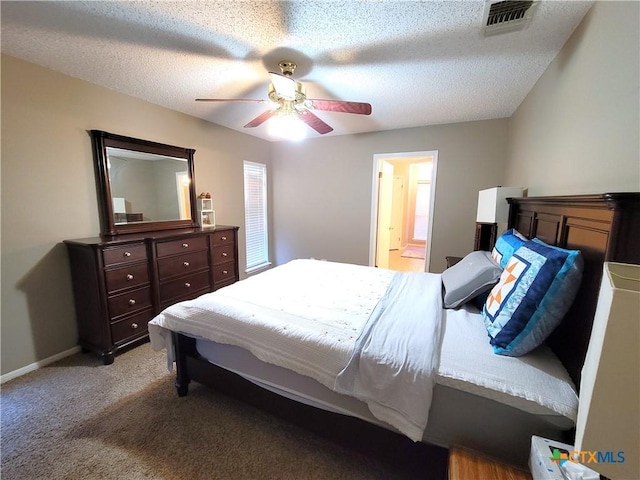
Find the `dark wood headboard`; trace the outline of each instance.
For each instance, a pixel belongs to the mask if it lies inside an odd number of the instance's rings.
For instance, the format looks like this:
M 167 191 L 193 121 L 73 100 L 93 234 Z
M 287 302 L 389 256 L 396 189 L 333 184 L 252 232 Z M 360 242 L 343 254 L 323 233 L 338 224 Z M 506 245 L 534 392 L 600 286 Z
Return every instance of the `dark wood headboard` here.
M 640 264 L 640 193 L 609 193 L 611 194 L 541 197 L 513 198 L 507 200 L 510 204 L 509 227 L 517 230 L 528 238 L 537 237 L 547 243 L 564 248 L 581 250 L 584 260 L 583 280 L 573 305 L 561 323 L 551 335 L 547 343 L 565 366 L 575 384 L 579 386 L 582 369 L 590 337 L 603 270 L 603 262 L 607 261 L 625 263 Z

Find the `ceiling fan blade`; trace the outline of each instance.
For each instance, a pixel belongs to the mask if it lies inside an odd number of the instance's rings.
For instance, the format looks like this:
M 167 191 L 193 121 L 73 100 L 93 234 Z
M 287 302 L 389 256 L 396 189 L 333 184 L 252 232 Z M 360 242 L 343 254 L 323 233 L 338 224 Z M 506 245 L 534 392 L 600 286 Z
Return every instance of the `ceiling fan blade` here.
M 256 127 L 260 125 L 273 116 L 274 112 L 273 110 L 268 110 L 257 117 L 255 118 L 244 126 L 245 128 L 249 128 Z
M 274 88 L 278 95 L 286 99 L 290 100 L 294 100 L 296 97 L 296 82 L 290 77 L 280 74 L 272 72 L 268 72 L 271 78 L 271 82 Z
M 195 101 L 204 102 L 233 102 L 254 103 L 263 103 L 267 100 L 247 99 L 218 99 L 200 98 L 196 98 Z
M 372 108 L 369 103 L 354 102 L 331 100 L 309 99 L 314 109 L 318 110 L 367 115 L 371 114 Z
M 310 111 L 300 112 L 299 119 L 301 120 L 322 135 L 333 131 L 333 128 L 326 123 L 311 112 Z

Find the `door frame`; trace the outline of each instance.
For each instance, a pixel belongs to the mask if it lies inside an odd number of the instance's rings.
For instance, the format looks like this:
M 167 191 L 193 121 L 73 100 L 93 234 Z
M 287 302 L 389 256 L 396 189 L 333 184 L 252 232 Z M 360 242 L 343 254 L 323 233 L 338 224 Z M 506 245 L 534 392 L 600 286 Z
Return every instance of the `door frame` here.
M 405 191 L 405 184 L 406 180 L 404 176 L 400 176 L 393 174 L 393 181 L 391 209 L 392 210 L 391 217 L 390 242 L 390 250 L 399 250 L 402 246 L 402 241 L 405 236 L 405 233 L 403 227 L 403 221 L 405 214 L 404 203 Z M 401 219 L 398 226 L 397 219 Z
M 370 233 L 369 262 L 369 266 L 375 266 L 377 245 L 378 215 L 378 206 L 379 174 L 382 170 L 382 165 L 385 160 L 404 158 L 408 159 L 413 158 L 417 159 L 427 157 L 432 158 L 432 176 L 430 196 L 429 214 L 428 231 L 426 245 L 425 266 L 424 268 L 425 272 L 429 272 L 432 247 L 432 240 L 433 222 L 435 207 L 435 199 L 437 176 L 438 154 L 437 150 L 421 151 L 392 153 L 376 154 L 373 155 L 372 172 L 372 189 L 371 210 Z

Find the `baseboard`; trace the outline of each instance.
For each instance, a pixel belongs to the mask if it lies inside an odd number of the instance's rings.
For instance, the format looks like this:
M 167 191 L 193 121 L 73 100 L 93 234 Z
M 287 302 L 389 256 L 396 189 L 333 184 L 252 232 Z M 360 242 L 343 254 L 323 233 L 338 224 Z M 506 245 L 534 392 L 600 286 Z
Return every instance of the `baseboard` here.
M 82 347 L 77 346 L 65 351 L 64 351 L 52 356 L 0 376 L 0 385 L 8 381 L 26 374 L 39 369 L 64 358 L 80 352 Z

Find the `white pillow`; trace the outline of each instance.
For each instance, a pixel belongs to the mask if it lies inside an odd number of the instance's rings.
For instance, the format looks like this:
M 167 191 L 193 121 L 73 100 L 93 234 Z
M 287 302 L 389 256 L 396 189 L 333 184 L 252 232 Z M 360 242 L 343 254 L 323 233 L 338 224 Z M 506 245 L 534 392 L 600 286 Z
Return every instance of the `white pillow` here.
M 444 290 L 444 304 L 445 308 L 456 308 L 479 295 L 488 291 L 499 281 L 502 272 L 502 268 L 492 257 L 490 252 L 484 251 L 474 251 L 464 257 L 461 261 L 444 271 L 442 275 L 442 279 Z

